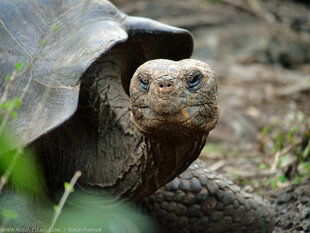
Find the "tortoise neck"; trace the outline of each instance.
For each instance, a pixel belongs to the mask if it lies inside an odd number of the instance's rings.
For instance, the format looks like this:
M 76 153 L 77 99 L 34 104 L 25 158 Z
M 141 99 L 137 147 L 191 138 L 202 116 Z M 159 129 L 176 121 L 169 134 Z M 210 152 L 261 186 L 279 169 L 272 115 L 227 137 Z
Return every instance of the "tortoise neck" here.
M 101 174 L 96 174 L 96 181 L 92 182 L 98 187 L 101 183 L 101 187 L 119 196 L 137 200 L 146 197 L 171 180 L 186 169 L 199 155 L 206 141 L 207 134 L 199 134 L 194 135 L 189 132 L 184 133 L 175 131 L 163 132 L 156 132 L 156 137 L 151 136 L 140 132 L 130 119 L 129 102 L 129 98 L 121 86 L 120 70 L 116 63 L 99 63 L 90 74 L 96 77 L 87 77 L 96 80 L 92 86 L 82 86 L 90 95 L 96 98 L 90 101 L 92 107 L 88 109 L 96 115 L 97 121 L 97 152 L 95 164 L 106 168 L 103 169 L 99 167 L 93 170 L 101 170 Z M 87 179 L 94 179 L 94 177 L 90 177 Z
M 189 140 L 185 143 L 177 145 L 177 146 L 173 144 L 160 142 L 148 137 L 144 137 L 144 141 L 143 148 L 150 158 L 151 164 L 145 169 L 143 182 L 140 186 L 133 198 L 135 200 L 140 200 L 146 197 L 151 194 L 162 186 L 170 181 L 180 174 L 196 159 L 197 159 L 202 149 L 206 142 L 207 134 L 197 138 Z

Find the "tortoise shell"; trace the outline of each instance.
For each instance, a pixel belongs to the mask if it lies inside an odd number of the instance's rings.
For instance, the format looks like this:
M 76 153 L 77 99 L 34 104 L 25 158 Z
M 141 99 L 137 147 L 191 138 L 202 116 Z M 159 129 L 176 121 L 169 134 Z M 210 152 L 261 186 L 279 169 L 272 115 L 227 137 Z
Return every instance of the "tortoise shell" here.
M 122 75 L 122 84 L 127 94 L 131 76 L 139 65 L 148 60 L 158 58 L 166 58 L 176 60 L 188 57 L 192 54 L 193 43 L 192 36 L 188 31 L 167 25 L 145 18 L 128 16 L 120 11 L 108 1 L 91 1 L 69 0 L 64 1 L 46 0 L 12 0 L 0 2 L 0 75 L 1 79 L 0 92 L 3 100 L 10 100 L 16 97 L 21 98 L 21 105 L 17 111 L 18 115 L 16 119 L 10 118 L 7 123 L 14 136 L 20 139 L 20 143 L 27 144 L 61 124 L 73 115 L 77 108 L 81 81 L 85 72 L 101 57 L 106 55 L 107 51 L 118 45 L 123 45 L 124 51 L 131 53 L 133 59 L 124 62 L 128 62 L 127 68 Z M 5 77 L 13 77 L 12 82 L 5 81 Z M 16 71 L 16 64 L 24 68 Z

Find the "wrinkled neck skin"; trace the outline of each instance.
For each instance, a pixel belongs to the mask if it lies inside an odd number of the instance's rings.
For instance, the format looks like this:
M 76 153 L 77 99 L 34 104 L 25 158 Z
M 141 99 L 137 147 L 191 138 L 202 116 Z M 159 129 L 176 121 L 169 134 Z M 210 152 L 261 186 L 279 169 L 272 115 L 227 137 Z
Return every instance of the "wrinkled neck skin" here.
M 198 157 L 206 141 L 207 134 L 193 134 L 189 132 L 185 134 L 174 130 L 165 132 L 155 132 L 160 140 L 156 140 L 141 133 L 130 120 L 129 98 L 122 87 L 120 77 L 124 69 L 118 60 L 119 56 L 115 56 L 115 60 L 110 58 L 114 55 L 110 55 L 108 60 L 103 59 L 91 67 L 85 75 L 81 90 L 79 107 L 76 113 L 67 123 L 41 139 L 36 146 L 43 162 L 49 188 L 52 195 L 63 190 L 63 182 L 71 179 L 75 171 L 82 170 L 82 175 L 75 187 L 89 194 L 103 195 L 110 192 L 117 198 L 122 197 L 126 199 L 139 200 L 149 195 L 181 173 Z

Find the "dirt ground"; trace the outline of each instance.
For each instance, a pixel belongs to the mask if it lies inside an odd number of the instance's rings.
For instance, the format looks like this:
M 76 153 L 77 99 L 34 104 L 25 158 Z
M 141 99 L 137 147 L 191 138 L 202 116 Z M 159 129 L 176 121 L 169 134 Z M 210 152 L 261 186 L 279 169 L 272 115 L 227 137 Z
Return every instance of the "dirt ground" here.
M 310 6 L 300 1 L 273 0 L 269 1 L 255 0 L 217 0 L 147 0 L 115 0 L 111 1 L 127 14 L 146 17 L 187 29 L 193 34 L 195 41 L 193 57 L 208 62 L 216 72 L 219 85 L 219 102 L 221 109 L 221 116 L 217 128 L 209 134 L 208 143 L 200 156 L 208 163 L 212 169 L 224 174 L 250 192 L 264 193 L 266 191 L 298 182 L 310 174 L 309 157 L 309 151 L 305 151 L 309 142 L 310 84 Z M 303 158 L 299 157 L 302 150 Z

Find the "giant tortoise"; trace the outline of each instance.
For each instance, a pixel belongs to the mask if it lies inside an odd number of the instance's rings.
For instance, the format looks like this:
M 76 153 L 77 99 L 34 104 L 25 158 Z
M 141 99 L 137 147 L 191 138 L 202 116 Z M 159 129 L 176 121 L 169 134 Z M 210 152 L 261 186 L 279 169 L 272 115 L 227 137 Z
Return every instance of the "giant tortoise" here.
M 98 196 L 112 195 L 116 199 L 139 201 L 166 226 L 169 232 L 271 232 L 273 227 L 272 213 L 267 202 L 258 197 L 244 193 L 230 181 L 208 170 L 203 161 L 196 160 L 205 144 L 208 134 L 217 124 L 219 113 L 217 102 L 217 86 L 214 73 L 207 64 L 190 58 L 194 41 L 188 31 L 167 25 L 145 18 L 127 16 L 106 0 L 6 0 L 0 2 L 0 71 L 1 81 L 0 94 L 9 100 L 18 96 L 22 102 L 17 111 L 18 116 L 8 120 L 7 126 L 20 144 L 32 145 L 35 149 L 38 163 L 43 167 L 47 194 L 55 201 L 63 191 L 64 182 L 70 180 L 76 170 L 80 170 L 82 175 L 75 185 L 75 190 Z M 24 67 L 10 84 L 9 91 L 4 77 L 14 72 L 16 64 L 24 64 Z

